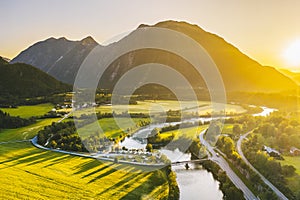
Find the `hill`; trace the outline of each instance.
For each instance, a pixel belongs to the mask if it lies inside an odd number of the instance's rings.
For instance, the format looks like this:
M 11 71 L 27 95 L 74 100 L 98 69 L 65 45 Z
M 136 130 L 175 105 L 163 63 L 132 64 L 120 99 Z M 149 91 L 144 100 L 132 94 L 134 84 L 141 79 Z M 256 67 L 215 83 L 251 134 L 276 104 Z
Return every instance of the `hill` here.
M 290 78 L 294 81 L 299 85 L 300 85 L 300 73 L 298 72 L 294 72 L 290 71 L 287 69 L 278 69 L 278 71 Z
M 187 35 L 203 46 L 210 55 L 216 64 L 222 76 L 224 83 L 227 92 L 241 91 L 248 92 L 265 92 L 269 93 L 296 90 L 298 86 L 290 78 L 279 72 L 275 68 L 263 66 L 243 53 L 238 49 L 220 37 L 214 34 L 205 31 L 198 26 L 189 24 L 185 22 L 169 21 L 164 21 L 151 26 L 141 24 L 138 28 L 157 27 L 165 28 L 178 31 Z M 18 62 L 24 62 L 36 66 L 61 81 L 69 83 L 73 83 L 77 72 L 80 65 L 88 54 L 97 44 L 91 37 L 78 41 L 69 41 L 64 38 L 56 39 L 51 38 L 47 40 L 33 45 L 13 59 L 11 63 Z M 125 54 L 118 59 L 114 61 L 101 78 L 100 87 L 105 88 L 112 89 L 121 76 L 133 67 L 147 63 L 161 63 L 170 66 L 178 71 L 190 81 L 194 88 L 206 88 L 204 78 L 199 75 L 187 61 L 169 52 L 150 49 L 144 49 Z M 157 73 L 158 78 L 166 78 L 166 74 L 161 73 Z M 119 44 L 123 39 L 108 46 L 112 47 Z M 130 38 L 134 34 L 130 34 L 125 38 Z M 176 79 L 174 83 L 176 86 Z
M 39 42 L 31 46 L 27 49 L 23 51 L 16 57 L 10 63 L 24 63 L 32 65 L 49 74 L 59 80 L 69 84 L 73 84 L 77 72 L 82 62 L 94 47 L 98 45 L 98 44 L 93 38 L 89 36 L 80 41 L 70 41 L 63 37 L 58 39 L 50 38 L 44 41 Z
M 57 93 L 65 92 L 71 90 L 71 86 L 70 86 L 59 81 L 42 71 L 32 66 L 26 64 L 20 63 L 10 64 L 1 58 L 0 59 L 0 92 L 2 99 L 8 96 L 12 96 L 15 98 L 21 97 L 19 98 L 46 96 Z

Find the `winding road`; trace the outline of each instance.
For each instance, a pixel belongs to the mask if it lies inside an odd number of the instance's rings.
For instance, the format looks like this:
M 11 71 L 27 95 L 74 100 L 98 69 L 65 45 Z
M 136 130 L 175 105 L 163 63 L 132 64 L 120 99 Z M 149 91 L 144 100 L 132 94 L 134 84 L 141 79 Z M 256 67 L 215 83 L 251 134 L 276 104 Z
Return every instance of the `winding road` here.
M 210 159 L 214 162 L 218 164 L 221 168 L 223 170 L 224 170 L 229 178 L 237 188 L 238 188 L 243 192 L 244 196 L 247 200 L 254 200 L 258 199 L 244 183 L 235 173 L 231 168 L 227 162 L 223 157 L 219 156 L 218 157 L 216 152 L 215 152 L 213 147 L 204 139 L 204 135 L 206 131 L 207 130 L 205 130 L 200 133 L 199 138 L 201 142 L 207 149 L 210 153 L 211 155 Z
M 256 173 L 257 173 L 264 182 L 267 185 L 271 188 L 278 197 L 280 199 L 284 200 L 288 200 L 288 198 L 282 193 L 281 193 L 279 189 L 278 189 L 269 181 L 257 170 L 256 170 L 246 158 L 243 153 L 242 148 L 242 142 L 251 132 L 251 131 L 241 136 L 240 137 L 237 143 L 237 150 L 243 161 Z

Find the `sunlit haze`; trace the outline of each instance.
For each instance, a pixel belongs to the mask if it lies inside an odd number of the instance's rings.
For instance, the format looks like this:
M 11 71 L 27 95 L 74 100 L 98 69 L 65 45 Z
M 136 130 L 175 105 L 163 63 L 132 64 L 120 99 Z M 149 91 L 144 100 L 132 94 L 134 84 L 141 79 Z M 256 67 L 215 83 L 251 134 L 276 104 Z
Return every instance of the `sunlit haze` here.
M 284 56 L 286 60 L 289 65 L 294 67 L 296 69 L 300 67 L 300 39 L 290 44 L 286 50 L 284 52 Z
M 125 1 L 118 0 L 110 1 L 92 1 L 68 0 L 64 1 L 54 0 L 47 0 L 41 1 L 33 0 L 23 1 L 12 0 L 0 2 L 2 26 L 0 34 L 0 55 L 5 57 L 12 58 L 32 44 L 50 37 L 65 37 L 72 40 L 80 40 L 90 34 L 99 44 L 121 33 L 135 29 L 140 23 L 153 24 L 165 20 L 172 20 L 185 21 L 196 24 L 207 31 L 217 34 L 249 56 L 264 65 L 293 68 L 300 63 L 296 55 L 298 51 L 290 50 L 293 44 L 300 39 L 299 13 L 300 1 L 296 0 L 284 1 L 279 0 L 249 1 L 230 0 L 225 2 L 221 0 L 205 1 L 201 0 L 179 1 L 166 0 L 162 1 L 154 0 L 150 2 L 137 0 Z M 293 54 L 283 56 L 283 54 Z

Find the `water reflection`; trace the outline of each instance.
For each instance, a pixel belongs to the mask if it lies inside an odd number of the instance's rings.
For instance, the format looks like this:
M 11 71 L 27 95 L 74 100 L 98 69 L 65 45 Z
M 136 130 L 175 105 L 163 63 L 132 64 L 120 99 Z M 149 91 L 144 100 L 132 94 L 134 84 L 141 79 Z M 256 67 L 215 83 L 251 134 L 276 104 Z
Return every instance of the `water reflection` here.
M 191 168 L 188 170 L 186 170 L 183 164 L 182 165 L 172 166 L 172 169 L 176 172 L 177 178 L 177 183 L 179 184 L 180 194 L 180 199 L 183 200 L 220 200 L 224 197 L 223 196 L 222 192 L 218 189 L 219 187 L 219 182 L 218 182 L 213 178 L 212 174 L 203 169 L 202 168 L 202 167 L 196 164 L 189 164 Z

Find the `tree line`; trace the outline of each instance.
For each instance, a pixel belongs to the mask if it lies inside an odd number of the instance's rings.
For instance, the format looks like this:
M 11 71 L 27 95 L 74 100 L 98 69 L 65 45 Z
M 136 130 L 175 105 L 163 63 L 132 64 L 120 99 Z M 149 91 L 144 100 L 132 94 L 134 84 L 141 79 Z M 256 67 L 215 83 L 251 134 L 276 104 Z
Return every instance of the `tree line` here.
M 0 110 L 0 130 L 1 128 L 6 129 L 17 128 L 25 126 L 32 124 L 36 122 L 36 119 L 33 117 L 32 117 L 28 119 L 22 118 L 18 116 L 10 116 L 9 113 L 4 112 Z

